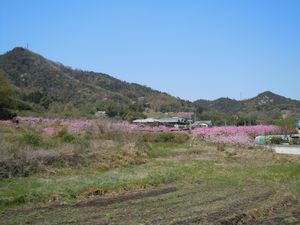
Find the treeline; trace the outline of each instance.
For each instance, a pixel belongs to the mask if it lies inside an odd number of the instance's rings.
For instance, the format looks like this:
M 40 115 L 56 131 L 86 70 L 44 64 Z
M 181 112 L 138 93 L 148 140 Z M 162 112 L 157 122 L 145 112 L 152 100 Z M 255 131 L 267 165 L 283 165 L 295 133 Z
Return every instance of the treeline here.
M 15 93 L 13 88 L 9 81 L 4 75 L 4 74 L 0 72 L 0 119 L 9 119 L 16 115 L 15 114 L 13 111 L 15 108 L 15 104 L 14 97 Z

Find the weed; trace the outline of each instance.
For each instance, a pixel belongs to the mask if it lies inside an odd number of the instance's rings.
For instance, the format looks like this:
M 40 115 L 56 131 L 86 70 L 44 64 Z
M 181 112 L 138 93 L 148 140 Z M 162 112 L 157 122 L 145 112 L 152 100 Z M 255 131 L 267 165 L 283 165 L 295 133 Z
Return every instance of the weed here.
M 217 146 L 217 150 L 222 152 L 226 151 L 225 150 L 226 145 L 221 143 L 218 143 Z
M 24 133 L 23 133 L 19 141 L 20 141 L 20 144 L 25 145 L 30 145 L 36 147 L 40 146 L 42 143 L 42 137 L 36 132 L 32 131 L 28 131 Z
M 189 198 L 180 199 L 178 193 L 172 195 L 164 194 L 159 197 L 159 201 L 154 197 L 142 199 L 138 201 L 126 201 L 122 203 L 129 208 L 142 201 L 142 209 L 150 209 L 152 214 L 159 207 L 159 203 L 166 204 L 166 208 L 171 207 L 175 210 L 168 214 L 165 211 L 159 215 L 173 215 L 179 217 L 190 217 L 193 210 L 202 210 L 204 206 L 214 207 L 218 206 L 219 202 L 198 205 L 201 201 L 207 197 L 207 202 L 217 199 L 226 205 L 228 201 L 234 202 L 243 196 L 243 189 L 250 184 L 254 194 L 256 186 L 270 186 L 295 193 L 295 195 L 300 196 L 299 181 L 299 159 L 280 156 L 274 160 L 271 154 L 255 148 L 250 151 L 242 147 L 233 147 L 228 145 L 208 143 L 199 139 L 194 138 L 191 145 L 188 134 L 179 132 L 159 133 L 150 132 L 146 133 L 124 132 L 113 127 L 98 132 L 88 131 L 72 134 L 63 129 L 55 136 L 48 139 L 37 132 L 22 127 L 19 130 L 0 128 L 0 149 L 1 153 L 0 164 L 0 178 L 0 209 L 9 210 L 14 207 L 24 207 L 28 208 L 37 203 L 48 207 L 49 202 L 65 203 L 76 202 L 90 198 L 99 202 L 112 196 L 119 195 L 121 199 L 126 199 L 131 193 L 150 188 L 168 186 L 173 186 Z M 110 220 L 114 223 L 121 223 L 119 214 L 104 208 L 99 211 L 99 207 L 95 207 L 97 211 L 96 215 L 101 214 L 100 219 Z M 77 206 L 84 203 L 81 202 L 71 206 L 70 212 L 63 208 L 61 212 L 68 215 L 68 219 L 72 220 Z M 58 204 L 50 205 L 49 210 L 44 210 L 41 214 L 55 225 L 60 221 L 53 221 L 48 214 Z M 28 138 L 19 145 L 12 142 L 16 137 L 23 140 L 30 132 L 34 133 L 33 137 Z M 223 190 L 233 191 L 234 197 L 224 198 Z M 185 210 L 179 205 L 192 202 L 198 209 L 188 205 L 184 205 Z M 28 219 L 21 210 L 21 215 L 14 218 Z M 45 147 L 47 143 L 55 143 L 49 147 Z M 12 223 L 13 218 L 7 216 L 8 220 Z M 32 140 L 38 136 L 37 144 Z M 86 212 L 86 207 L 78 210 Z M 29 217 L 38 214 L 30 213 Z M 34 217 L 26 221 L 34 221 Z M 149 207 L 152 201 L 156 203 Z M 144 211 L 136 209 L 139 213 Z M 60 214 L 60 209 L 55 211 Z
M 285 141 L 280 137 L 272 137 L 270 140 L 270 144 L 281 144 Z
M 75 136 L 72 135 L 68 133 L 67 129 L 65 128 L 62 129 L 58 132 L 57 137 L 59 138 L 65 142 L 71 143 L 71 142 L 75 140 Z
M 122 166 L 131 165 L 136 165 L 145 163 L 148 161 L 148 157 L 146 153 L 141 149 L 137 148 L 137 146 L 133 143 L 131 143 L 124 146 L 119 150 L 116 151 L 109 156 L 108 160 L 106 160 L 105 165 L 106 163 L 106 167 L 111 168 Z
M 182 132 L 146 132 L 148 133 L 143 133 L 140 138 L 142 140 L 140 141 L 149 142 L 168 142 L 181 143 L 185 143 L 189 140 L 190 136 L 186 133 Z
M 63 142 L 67 143 L 80 144 L 86 147 L 88 147 L 90 144 L 88 140 L 91 134 L 90 133 L 82 135 L 82 136 L 79 134 L 69 134 L 66 128 L 63 128 L 63 129 L 59 131 L 56 137 L 57 138 Z
M 177 132 L 175 133 L 174 142 L 177 143 L 185 143 L 190 139 L 190 135 L 186 134 L 188 133 L 182 132 Z

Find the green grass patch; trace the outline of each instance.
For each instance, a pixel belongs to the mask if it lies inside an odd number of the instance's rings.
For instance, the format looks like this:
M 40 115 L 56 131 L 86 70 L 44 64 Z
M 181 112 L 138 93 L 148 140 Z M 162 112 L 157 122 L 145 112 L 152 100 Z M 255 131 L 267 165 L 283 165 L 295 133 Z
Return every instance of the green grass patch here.
M 42 143 L 42 138 L 39 134 L 35 132 L 30 131 L 28 132 L 27 132 L 23 134 L 22 135 L 20 139 L 20 143 L 22 144 L 29 145 L 36 147 L 41 145 Z
M 63 142 L 75 144 L 80 144 L 86 146 L 84 147 L 88 147 L 90 144 L 88 140 L 89 139 L 88 135 L 73 134 L 69 134 L 66 128 L 62 128 L 64 129 L 60 130 L 56 137 L 57 138 Z
M 197 179 L 203 177 L 209 177 L 214 173 L 215 168 L 212 162 L 199 162 L 195 163 L 183 162 L 177 163 L 154 163 L 141 165 L 129 166 L 103 172 L 88 174 L 88 171 L 81 171 L 79 175 L 75 173 L 67 176 L 50 176 L 45 179 L 37 177 L 22 178 L 14 179 L 4 179 L 0 181 L 1 192 L 0 199 L 2 209 L 10 206 L 28 203 L 41 203 L 51 201 L 58 201 L 63 202 L 87 197 L 93 190 L 98 189 L 105 193 L 112 191 L 118 191 L 126 189 L 144 188 L 150 186 L 155 186 L 185 179 Z
M 186 143 L 190 138 L 190 136 L 185 132 L 145 132 L 140 135 L 140 140 L 146 142 L 164 142 L 181 143 Z
M 212 161 L 188 161 L 183 160 L 175 162 L 150 161 L 149 163 L 140 165 L 131 165 L 105 171 L 96 171 L 91 168 L 78 170 L 74 170 L 68 174 L 55 175 L 47 176 L 45 179 L 40 176 L 34 176 L 26 178 L 4 179 L 0 180 L 0 201 L 2 209 L 20 205 L 35 203 L 43 203 L 51 201 L 68 202 L 78 199 L 84 199 L 97 192 L 101 193 L 118 192 L 124 190 L 131 190 L 172 183 L 185 182 L 190 182 L 194 180 L 199 180 L 212 181 L 220 183 L 224 186 L 240 186 L 250 181 L 269 184 L 280 187 L 284 185 L 291 189 L 295 193 L 300 197 L 300 170 L 299 163 L 277 164 L 268 166 L 248 167 L 241 168 L 231 167 L 225 167 L 218 162 Z M 155 143 L 151 148 L 150 156 L 154 158 L 169 156 L 175 154 L 181 154 L 184 149 L 184 145 L 173 144 L 169 143 Z
M 291 162 L 289 163 L 280 163 L 272 165 L 264 166 L 253 167 L 235 168 L 228 168 L 220 170 L 220 175 L 230 178 L 233 178 L 237 180 L 251 180 L 256 181 L 262 183 L 267 183 L 272 184 L 276 186 L 286 186 L 298 196 L 300 197 L 300 166 L 299 162 Z
M 91 134 L 70 135 L 64 130 L 50 140 L 38 133 L 33 133 L 21 131 L 17 134 L 12 134 L 9 129 L 3 129 L 3 136 L 15 135 L 19 137 L 23 145 L 30 146 L 33 154 L 27 154 L 27 148 L 23 150 L 24 155 L 16 158 L 21 162 L 30 162 L 27 160 L 35 158 L 38 166 L 42 162 L 46 169 L 57 171 L 53 173 L 45 173 L 41 172 L 31 173 L 27 177 L 0 179 L 0 210 L 7 210 L 11 208 L 28 207 L 47 204 L 51 202 L 66 203 L 73 203 L 81 200 L 85 200 L 95 195 L 102 195 L 120 193 L 156 187 L 173 186 L 177 187 L 196 184 L 212 184 L 216 190 L 232 190 L 244 187 L 249 184 L 272 187 L 293 192 L 296 196 L 300 197 L 300 170 L 299 161 L 289 158 L 275 157 L 270 153 L 255 149 L 251 150 L 227 147 L 222 151 L 215 145 L 202 142 L 184 143 L 169 141 L 176 136 L 159 137 L 152 142 L 143 140 L 138 137 L 136 143 L 132 140 L 108 142 L 96 138 Z M 39 149 L 52 141 L 56 145 L 56 149 Z M 14 157 L 11 165 L 22 165 Z M 23 167 L 27 168 L 29 164 L 25 163 Z M 111 220 L 111 214 L 106 217 Z M 209 193 L 212 197 L 215 192 Z
M 10 137 L 8 137 L 8 141 L 11 138 L 16 138 L 18 141 L 18 147 L 21 148 L 25 146 L 29 146 L 34 148 L 38 148 L 40 147 L 45 148 L 47 149 L 52 148 L 58 145 L 58 140 L 54 138 L 42 136 L 37 130 L 26 130 L 24 131 L 20 131 L 19 133 L 10 135 Z
M 150 149 L 148 152 L 149 157 L 152 158 L 165 157 L 170 156 L 174 156 L 180 154 L 180 153 L 188 151 L 188 147 L 187 144 L 181 144 L 170 142 L 157 142 L 155 143 L 151 143 L 150 148 Z

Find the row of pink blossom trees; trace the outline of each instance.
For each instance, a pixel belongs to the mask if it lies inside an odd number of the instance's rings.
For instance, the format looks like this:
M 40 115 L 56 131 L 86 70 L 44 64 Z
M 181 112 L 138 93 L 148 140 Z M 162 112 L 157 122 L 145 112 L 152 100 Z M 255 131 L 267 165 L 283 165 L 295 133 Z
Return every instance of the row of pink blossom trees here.
M 279 134 L 280 132 L 280 128 L 276 126 L 272 125 L 257 125 L 255 126 L 241 126 L 237 127 L 233 126 L 223 127 L 201 128 L 194 129 L 192 132 L 194 136 L 200 137 L 205 140 L 217 143 L 230 144 L 234 144 L 250 146 L 254 146 L 255 142 L 254 140 L 256 136 L 262 135 Z
M 261 135 L 280 134 L 280 128 L 276 126 L 272 125 L 257 125 L 255 126 L 229 126 L 219 127 L 199 128 L 193 129 L 191 132 L 193 136 L 198 137 L 210 142 L 226 144 L 231 144 L 249 146 L 255 146 L 255 137 Z M 129 124 L 125 122 L 121 123 L 115 125 L 127 131 L 136 131 L 159 132 L 165 132 L 180 131 L 180 129 L 172 127 L 160 126 L 156 127 L 144 126 L 140 126 L 133 124 Z
M 254 126 L 238 126 L 240 127 L 232 126 L 217 127 L 205 128 L 196 128 L 191 131 L 192 135 L 203 139 L 207 141 L 218 143 L 231 144 L 235 144 L 242 145 L 251 146 L 255 145 L 254 137 L 261 135 L 278 134 L 280 133 L 280 128 L 276 126 L 270 125 L 258 125 Z M 61 127 L 66 127 L 69 134 L 76 134 L 89 129 L 97 130 L 98 125 L 96 120 L 74 119 L 53 119 L 33 117 L 22 117 L 18 116 L 17 120 L 22 123 L 26 122 L 33 126 L 40 125 L 43 127 L 43 133 L 50 136 L 57 134 Z M 111 126 L 123 130 L 127 132 L 137 131 L 154 132 L 163 132 L 180 131 L 180 129 L 172 127 L 160 126 L 156 127 L 144 126 L 139 126 L 134 124 L 130 124 L 126 122 L 118 122 L 114 123 L 111 123 Z

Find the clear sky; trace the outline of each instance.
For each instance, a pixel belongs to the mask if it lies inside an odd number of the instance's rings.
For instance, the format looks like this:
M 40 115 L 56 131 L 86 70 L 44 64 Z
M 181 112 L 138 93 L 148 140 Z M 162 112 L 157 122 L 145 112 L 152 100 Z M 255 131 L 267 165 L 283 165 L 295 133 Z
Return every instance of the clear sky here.
M 180 0 L 55 0 L 0 0 L 0 55 L 17 46 L 25 46 L 29 43 L 29 49 L 53 60 L 74 68 L 106 73 L 120 79 L 145 85 L 187 100 L 206 99 L 215 99 L 219 97 L 228 97 L 237 99 L 253 97 L 261 92 L 269 90 L 281 95 L 300 100 L 300 0 Z

